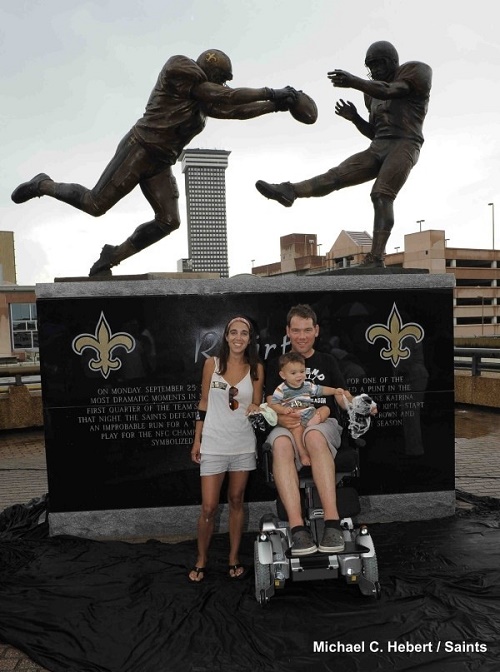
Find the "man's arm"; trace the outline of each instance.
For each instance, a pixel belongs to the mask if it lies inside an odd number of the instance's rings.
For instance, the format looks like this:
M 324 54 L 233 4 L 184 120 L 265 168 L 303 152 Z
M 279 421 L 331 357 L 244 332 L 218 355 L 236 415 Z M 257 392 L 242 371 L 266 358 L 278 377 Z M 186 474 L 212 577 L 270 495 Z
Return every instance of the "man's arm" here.
M 346 71 L 337 69 L 328 73 L 328 77 L 332 83 L 334 87 L 347 88 L 352 88 L 360 91 L 378 100 L 386 100 L 405 97 L 411 92 L 410 84 L 404 80 L 396 80 L 392 82 L 385 82 L 377 80 L 366 80 L 356 76 Z

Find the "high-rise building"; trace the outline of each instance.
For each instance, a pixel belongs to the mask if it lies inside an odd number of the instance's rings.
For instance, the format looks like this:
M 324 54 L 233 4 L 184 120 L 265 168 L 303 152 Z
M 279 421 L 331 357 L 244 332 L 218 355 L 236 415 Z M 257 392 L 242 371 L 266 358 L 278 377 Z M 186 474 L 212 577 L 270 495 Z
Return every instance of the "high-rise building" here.
M 225 170 L 228 164 L 229 150 L 186 149 L 181 153 L 182 169 L 186 176 L 185 181 L 187 208 L 188 253 L 191 270 L 195 272 L 218 272 L 221 277 L 228 277 L 229 272 L 227 235 Z

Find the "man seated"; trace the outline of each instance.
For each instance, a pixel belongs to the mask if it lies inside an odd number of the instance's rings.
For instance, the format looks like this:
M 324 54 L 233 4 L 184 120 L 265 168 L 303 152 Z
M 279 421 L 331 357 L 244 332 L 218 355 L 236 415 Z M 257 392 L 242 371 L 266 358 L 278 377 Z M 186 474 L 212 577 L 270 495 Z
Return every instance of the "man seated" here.
M 344 542 L 337 508 L 334 458 L 341 443 L 342 428 L 334 417 L 337 411 L 335 404 L 345 407 L 343 396 L 313 399 L 317 406 L 331 405 L 332 414 L 323 422 L 306 427 L 303 433 L 303 440 L 309 459 L 313 477 L 324 512 L 325 528 L 320 544 L 316 546 L 309 529 L 304 525 L 301 508 L 298 471 L 301 467 L 298 448 L 292 432 L 301 425 L 301 408 L 278 416 L 278 426 L 273 429 L 267 439 L 272 446 L 274 479 L 280 499 L 287 513 L 292 535 L 292 556 L 305 556 L 316 552 L 333 553 L 344 551 Z M 336 360 L 332 355 L 315 351 L 314 344 L 319 332 L 316 314 L 308 304 L 300 304 L 291 308 L 287 317 L 286 332 L 291 344 L 291 350 L 304 356 L 306 371 L 306 379 L 315 384 L 343 389 L 347 401 L 352 401 L 352 396 L 345 388 L 345 383 Z M 265 391 L 267 404 L 271 404 L 273 393 L 280 383 L 278 358 L 267 362 Z

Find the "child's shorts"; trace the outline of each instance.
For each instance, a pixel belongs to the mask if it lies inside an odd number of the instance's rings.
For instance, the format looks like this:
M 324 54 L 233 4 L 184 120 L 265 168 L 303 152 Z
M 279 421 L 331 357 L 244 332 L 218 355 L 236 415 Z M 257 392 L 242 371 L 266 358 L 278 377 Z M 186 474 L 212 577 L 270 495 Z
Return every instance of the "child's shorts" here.
M 223 473 L 237 471 L 250 471 L 256 469 L 256 454 L 253 452 L 236 455 L 201 454 L 200 473 L 201 476 L 213 475 Z

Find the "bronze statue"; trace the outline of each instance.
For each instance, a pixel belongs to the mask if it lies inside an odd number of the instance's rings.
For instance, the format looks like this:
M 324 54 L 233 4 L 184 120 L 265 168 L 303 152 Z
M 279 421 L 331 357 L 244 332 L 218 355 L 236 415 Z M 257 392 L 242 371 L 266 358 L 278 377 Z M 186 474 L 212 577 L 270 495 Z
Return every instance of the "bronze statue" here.
M 374 210 L 373 240 L 371 252 L 366 255 L 362 265 L 366 267 L 384 267 L 383 259 L 385 247 L 394 223 L 393 202 L 417 161 L 423 140 L 422 127 L 427 111 L 433 71 L 427 64 L 414 61 L 399 65 L 399 56 L 393 45 L 385 41 L 380 41 L 370 45 L 364 62 L 371 74 L 371 80 L 365 80 L 343 70 L 329 71 L 328 76 L 334 87 L 352 88 L 363 92 L 369 115 L 368 122 L 361 117 L 352 103 L 340 99 L 335 108 L 336 114 L 352 122 L 360 132 L 371 140 L 369 148 L 348 158 L 336 167 L 319 176 L 297 183 L 270 184 L 261 180 L 256 183 L 257 190 L 266 197 L 277 201 L 285 207 L 291 207 L 296 198 L 319 197 L 343 188 L 359 184 L 375 179 L 371 194 Z
M 196 61 L 181 55 L 171 57 L 162 68 L 143 115 L 121 141 L 113 157 L 92 190 L 81 185 L 55 182 L 46 173 L 41 173 L 16 188 L 12 194 L 14 203 L 23 203 L 35 197 L 50 196 L 96 217 L 101 216 L 138 185 L 154 211 L 154 219 L 137 227 L 130 237 L 118 246 L 105 245 L 98 260 L 92 266 L 89 276 L 110 274 L 112 267 L 168 235 L 179 227 L 178 190 L 171 166 L 175 164 L 183 149 L 205 126 L 207 117 L 231 119 L 249 119 L 273 112 L 290 110 L 303 123 L 312 123 L 310 105 L 301 119 L 301 109 L 295 109 L 299 103 L 299 92 L 288 86 L 281 89 L 261 88 L 230 88 L 225 84 L 233 78 L 231 61 L 223 51 L 212 49 L 203 52 Z

